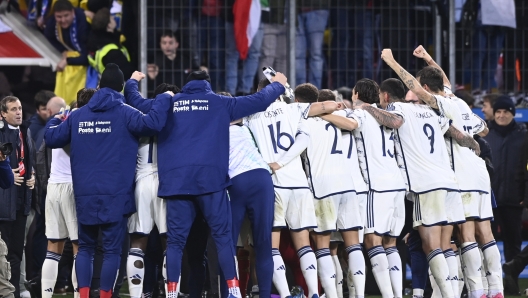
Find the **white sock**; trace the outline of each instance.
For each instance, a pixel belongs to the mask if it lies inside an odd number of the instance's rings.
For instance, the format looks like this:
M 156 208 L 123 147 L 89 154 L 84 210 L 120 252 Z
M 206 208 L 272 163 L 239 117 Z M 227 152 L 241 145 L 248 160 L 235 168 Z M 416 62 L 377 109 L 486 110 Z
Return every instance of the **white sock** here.
M 461 297 L 463 291 L 464 285 L 464 277 L 463 268 L 460 256 L 458 252 L 459 251 L 455 252 L 455 257 L 457 262 L 458 270 L 458 293 L 454 293 L 458 295 L 457 297 Z
M 393 298 L 393 291 L 391 285 L 388 260 L 385 251 L 381 245 L 370 248 L 367 252 L 371 262 L 372 267 L 372 271 L 383 298 L 388 297 Z
M 130 248 L 128 257 L 126 270 L 128 277 L 128 281 L 129 291 L 130 297 L 135 298 L 141 298 L 143 287 L 143 283 L 145 271 L 144 264 L 144 252 L 139 248 Z
M 424 290 L 422 289 L 413 289 L 412 296 L 414 298 L 423 298 L 424 294 Z
M 454 297 L 453 290 L 450 282 L 449 273 L 449 268 L 446 261 L 442 251 L 439 249 L 434 249 L 427 257 L 431 272 L 435 280 L 438 285 L 442 297 L 447 298 Z
M 351 273 L 350 268 L 347 273 L 347 284 L 349 291 L 349 298 L 354 298 L 356 297 L 355 293 L 355 289 L 354 282 L 352 278 L 353 275 Z
M 323 248 L 315 251 L 317 262 L 318 272 L 319 278 L 326 294 L 326 297 L 333 298 L 337 298 L 336 279 L 336 274 L 334 265 L 330 252 L 329 248 Z
M 307 297 L 310 298 L 314 295 L 318 295 L 318 282 L 317 265 L 317 261 L 315 255 L 312 250 L 310 246 L 306 246 L 301 248 L 296 252 L 300 260 L 300 266 L 308 288 L 308 293 Z
M 61 255 L 53 252 L 47 251 L 46 257 L 42 267 L 41 292 L 43 298 L 52 298 L 55 286 L 58 273 L 58 265 L 61 258 Z
M 76 255 L 74 255 L 74 259 L 72 271 L 72 277 L 71 275 L 72 281 L 71 279 L 74 290 L 74 298 L 79 298 L 80 296 L 78 285 L 77 277 L 76 272 Z
M 467 283 L 469 287 L 468 290 L 468 297 L 473 298 L 475 297 L 480 298 L 484 294 L 482 280 L 481 272 L 480 272 L 482 265 L 481 256 L 476 242 L 466 242 L 461 245 L 462 251 L 462 257 L 464 261 L 465 269 Z
M 337 255 L 332 255 L 332 259 L 334 264 L 334 266 L 336 273 L 336 281 L 337 297 L 339 298 L 343 298 L 343 280 L 344 278 L 342 268 L 339 259 Z
M 432 293 L 431 298 L 442 298 L 441 292 L 439 287 L 432 273 L 430 267 L 428 271 L 429 273 L 429 278 L 433 292 Z
M 452 249 L 448 249 L 444 251 L 443 252 L 444 256 L 446 260 L 449 270 L 449 274 L 451 283 L 452 290 L 455 295 L 455 297 L 461 297 L 457 295 L 459 294 L 458 286 L 458 263 L 456 259 L 455 254 Z
M 489 286 L 488 282 L 487 275 L 490 274 L 488 270 L 484 261 L 484 256 L 482 251 L 479 247 L 479 252 L 481 256 L 481 262 L 482 266 L 480 271 L 481 273 L 481 279 L 482 281 L 484 294 L 488 297 L 491 297 L 491 295 L 489 295 Z
M 495 240 L 494 240 L 482 246 L 482 251 L 484 258 L 484 263 L 487 269 L 487 278 L 489 290 L 489 294 L 491 297 L 495 296 L 500 293 L 503 294 L 503 284 L 501 262 L 501 257 L 497 246 Z
M 353 285 L 354 291 L 354 295 L 356 298 L 360 297 L 364 297 L 365 285 L 365 278 L 366 280 L 365 271 L 365 259 L 363 255 L 361 245 L 357 244 L 345 248 L 348 255 L 349 274 L 347 275 L 351 278 L 348 279 L 349 284 L 351 280 Z
M 273 283 L 278 291 L 281 298 L 284 298 L 291 295 L 288 285 L 286 275 L 286 268 L 284 262 L 278 249 L 274 248 L 272 250 L 273 263 L 274 263 Z
M 389 247 L 385 249 L 388 261 L 389 267 L 389 273 L 392 286 L 393 292 L 395 298 L 401 298 L 403 294 L 403 283 L 401 258 L 397 249 L 395 245 L 394 247 Z

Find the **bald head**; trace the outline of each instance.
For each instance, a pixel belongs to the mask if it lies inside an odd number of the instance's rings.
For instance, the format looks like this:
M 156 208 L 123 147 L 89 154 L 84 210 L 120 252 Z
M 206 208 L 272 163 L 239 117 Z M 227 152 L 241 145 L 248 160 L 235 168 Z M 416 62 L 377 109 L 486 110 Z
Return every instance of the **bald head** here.
M 415 93 L 410 90 L 409 90 L 406 95 L 405 97 L 405 101 L 410 102 L 416 104 L 422 104 L 422 103 L 418 97 L 417 97 Z
M 66 107 L 66 103 L 65 100 L 59 97 L 55 96 L 56 97 L 52 97 L 48 102 L 46 108 L 47 109 L 50 116 L 51 117 L 60 112 L 61 108 L 65 108 Z

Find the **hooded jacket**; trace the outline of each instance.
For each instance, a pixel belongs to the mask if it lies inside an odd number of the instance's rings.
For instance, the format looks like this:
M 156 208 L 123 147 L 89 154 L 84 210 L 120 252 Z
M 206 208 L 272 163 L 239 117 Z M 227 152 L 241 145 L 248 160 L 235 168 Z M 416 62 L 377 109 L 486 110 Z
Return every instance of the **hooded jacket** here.
M 109 88 L 102 88 L 94 94 L 88 104 L 70 114 L 64 122 L 56 118 L 52 119 L 46 126 L 45 141 L 49 148 L 61 148 L 70 143 L 71 147 L 70 156 L 77 215 L 79 223 L 89 225 L 110 223 L 119 221 L 124 217 L 136 211 L 134 196 L 134 186 L 135 170 L 139 136 L 155 135 L 165 122 L 171 96 L 167 94 L 160 94 L 153 103 L 150 113 L 146 115 L 125 104 L 123 95 Z
M 228 174 L 229 148 L 229 126 L 230 122 L 258 112 L 263 111 L 285 91 L 284 86 L 278 82 L 272 83 L 259 92 L 248 96 L 232 98 L 218 95 L 212 92 L 210 83 L 204 80 L 193 80 L 184 86 L 181 93 L 176 94 L 173 98 L 173 106 L 167 119 L 167 123 L 158 136 L 158 159 L 159 187 L 158 196 L 163 197 L 178 195 L 200 195 L 220 191 L 230 185 L 230 180 Z

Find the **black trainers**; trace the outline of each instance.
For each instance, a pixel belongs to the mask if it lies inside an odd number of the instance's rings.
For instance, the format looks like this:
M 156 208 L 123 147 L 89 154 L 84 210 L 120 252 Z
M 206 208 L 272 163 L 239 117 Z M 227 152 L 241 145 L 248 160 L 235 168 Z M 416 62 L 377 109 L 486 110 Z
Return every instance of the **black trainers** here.
M 514 260 L 511 261 L 506 263 L 502 265 L 502 268 L 505 276 L 504 277 L 504 293 L 507 295 L 519 295 L 519 291 L 518 280 L 519 275 L 522 271 L 522 269 L 519 270 L 518 266 L 517 265 Z

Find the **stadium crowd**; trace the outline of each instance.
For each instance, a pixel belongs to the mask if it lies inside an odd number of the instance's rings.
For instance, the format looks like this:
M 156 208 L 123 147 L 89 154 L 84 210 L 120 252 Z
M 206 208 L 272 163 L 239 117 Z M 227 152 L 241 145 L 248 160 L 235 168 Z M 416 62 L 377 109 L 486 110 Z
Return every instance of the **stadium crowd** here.
M 1 188 L 0 207 L 0 297 L 49 297 L 71 291 L 77 297 L 117 297 L 125 280 L 131 297 L 223 296 L 236 297 L 277 293 L 282 297 L 359 297 L 376 292 L 385 297 L 402 297 L 405 260 L 411 260 L 413 296 L 460 297 L 464 289 L 470 297 L 498 297 L 519 293 L 518 276 L 528 262 L 528 250 L 521 251 L 521 218 L 528 201 L 528 137 L 525 125 L 514 120 L 517 105 L 524 106 L 523 95 L 518 100 L 498 92 L 514 90 L 495 75 L 505 37 L 526 29 L 525 6 L 509 0 L 496 18 L 485 18 L 488 1 L 466 1 L 460 13 L 460 27 L 470 28 L 473 47 L 462 60 L 473 71 L 462 74 L 458 89 L 421 45 L 415 35 L 393 51 L 382 48 L 394 44 L 394 37 L 378 29 L 391 25 L 377 19 L 399 22 L 407 16 L 387 17 L 387 1 L 365 0 L 350 6 L 346 1 L 298 1 L 295 89 L 287 85 L 286 45 L 286 1 L 260 0 L 260 26 L 245 54 L 236 46 L 234 1 L 206 0 L 175 5 L 161 1 L 149 6 L 157 27 L 172 29 L 158 31 L 149 26 L 148 66 L 144 74 L 135 70 L 138 60 L 135 10 L 129 1 L 28 1 L 27 16 L 62 56 L 55 73 L 40 70 L 11 73 L 0 67 L 9 78 L 4 87 L 17 86 L 1 96 L 0 142 L 13 144 L 0 148 Z M 519 77 L 525 74 L 524 52 L 502 52 L 509 65 L 520 64 Z M 500 257 L 494 238 L 504 241 L 504 288 Z M 476 98 L 481 101 L 485 120 L 471 113 Z M 141 80 L 148 80 L 148 100 L 137 91 Z M 426 187 L 422 177 L 433 174 L 452 178 L 452 182 L 437 177 Z M 432 155 L 426 158 L 412 149 L 415 141 Z M 280 71 L 268 77 L 261 70 L 268 66 Z M 423 1 L 414 1 L 406 9 L 418 10 Z M 516 91 L 526 92 L 526 80 L 522 80 Z M 415 14 L 409 28 L 423 21 Z M 368 156 L 382 150 L 384 160 Z M 425 173 L 415 165 L 432 165 Z M 405 162 L 404 152 L 418 159 Z M 350 14 L 357 24 L 350 27 Z M 427 138 L 417 142 L 417 133 Z M 431 31 L 427 24 L 419 30 Z

